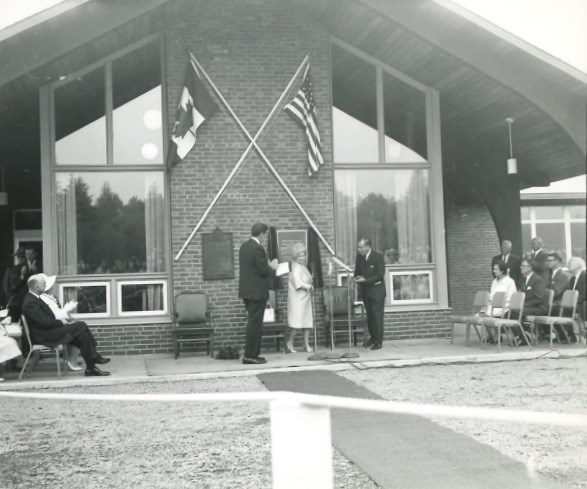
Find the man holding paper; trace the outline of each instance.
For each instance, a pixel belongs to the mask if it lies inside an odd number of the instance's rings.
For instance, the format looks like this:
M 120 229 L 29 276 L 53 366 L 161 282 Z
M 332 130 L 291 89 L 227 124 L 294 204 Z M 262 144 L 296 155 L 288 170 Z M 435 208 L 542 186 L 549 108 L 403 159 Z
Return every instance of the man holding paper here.
M 85 376 L 106 376 L 111 374 L 101 370 L 96 366 L 108 363 L 110 359 L 101 356 L 96 349 L 97 343 L 86 323 L 82 321 L 76 321 L 69 317 L 69 311 L 59 308 L 57 304 L 51 305 L 51 299 L 47 298 L 45 293 L 53 284 L 55 277 L 48 277 L 44 274 L 37 274 L 30 277 L 27 283 L 30 290 L 25 297 L 23 304 L 22 312 L 28 323 L 33 342 L 37 341 L 49 347 L 55 347 L 61 344 L 74 346 L 79 348 L 86 365 Z
M 362 238 L 358 242 L 358 253 L 356 257 L 354 277 L 355 275 L 355 282 L 361 287 L 362 297 L 366 312 L 368 329 L 370 337 L 364 344 L 365 348 L 371 346 L 371 350 L 377 350 L 382 348 L 384 308 L 386 293 L 385 280 L 384 282 L 385 266 L 383 256 L 377 252 L 371 249 L 370 239 Z

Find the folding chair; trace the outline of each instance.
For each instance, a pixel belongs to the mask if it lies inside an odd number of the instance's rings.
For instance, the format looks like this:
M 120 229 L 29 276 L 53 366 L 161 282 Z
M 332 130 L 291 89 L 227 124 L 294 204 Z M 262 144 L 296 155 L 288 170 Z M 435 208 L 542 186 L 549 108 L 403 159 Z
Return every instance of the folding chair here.
M 563 294 L 560 306 L 559 316 L 555 317 L 549 316 L 537 316 L 533 318 L 533 323 L 535 328 L 541 325 L 545 325 L 549 326 L 550 347 L 552 350 L 553 344 L 553 332 L 560 342 L 560 337 L 556 328 L 553 327 L 560 324 L 560 328 L 568 343 L 570 343 L 570 340 L 565 329 L 565 326 L 574 326 L 574 318 L 577 306 L 578 298 L 578 291 L 566 290 Z
M 63 348 L 61 344 L 55 347 L 49 347 L 39 343 L 32 343 L 29 327 L 26 318 L 23 313 L 21 316 L 21 323 L 30 345 L 30 349 L 19 375 L 18 380 L 21 380 L 25 371 L 31 355 L 41 355 L 45 353 L 55 352 L 57 368 L 58 378 L 61 376 L 60 357 L 60 352 Z
M 478 324 L 479 314 L 485 313 L 489 304 L 489 291 L 480 290 L 476 292 L 473 303 L 473 306 L 471 315 L 453 315 L 450 317 L 451 325 L 451 334 L 450 343 L 453 344 L 454 340 L 454 328 L 455 324 L 466 324 L 466 346 L 469 346 L 470 338 L 470 328 L 473 326 L 478 337 L 481 342 L 483 341 L 480 333 L 477 327 Z M 501 293 L 505 297 L 505 293 Z
M 354 289 L 351 288 L 349 298 L 349 290 L 347 286 L 334 286 L 324 288 L 323 293 L 323 300 L 325 309 L 326 335 L 327 343 L 332 342 L 332 347 L 335 348 L 335 340 L 336 336 L 349 337 L 349 313 L 350 315 L 350 322 L 353 345 L 357 346 L 357 335 L 364 335 L 365 323 L 364 304 L 355 304 Z
M 535 321 L 536 316 L 528 315 L 525 319 L 524 324 L 528 324 L 531 332 L 534 337 L 534 345 L 537 346 L 538 338 L 538 331 L 536 330 Z M 547 293 L 547 302 L 548 308 L 547 317 L 552 317 L 552 310 L 554 299 L 554 290 L 550 289 L 546 289 Z
M 505 317 L 500 318 L 488 317 L 483 317 L 479 319 L 481 324 L 487 331 L 489 327 L 496 328 L 497 332 L 497 351 L 501 352 L 501 334 L 503 328 L 512 343 L 513 341 L 512 328 L 517 328 L 519 327 L 527 342 L 527 346 L 532 349 L 530 339 L 523 328 L 522 319 L 525 297 L 525 292 L 515 292 L 511 297 L 509 307 L 505 312 Z M 517 348 L 518 345 L 514 343 Z
M 206 343 L 206 350 L 208 355 L 213 355 L 213 337 L 214 331 L 211 313 L 208 311 L 207 298 L 206 294 L 198 292 L 193 293 L 188 292 L 178 294 L 175 298 L 174 313 L 175 322 L 173 331 L 175 360 L 179 357 L 181 345 L 187 343 Z
M 276 351 L 280 351 L 280 344 L 282 340 L 285 342 L 285 337 L 287 326 L 287 319 L 283 315 L 282 311 L 278 308 L 275 290 L 269 290 L 269 297 L 266 308 L 267 314 L 265 314 L 263 322 L 263 339 L 275 339 L 276 343 Z

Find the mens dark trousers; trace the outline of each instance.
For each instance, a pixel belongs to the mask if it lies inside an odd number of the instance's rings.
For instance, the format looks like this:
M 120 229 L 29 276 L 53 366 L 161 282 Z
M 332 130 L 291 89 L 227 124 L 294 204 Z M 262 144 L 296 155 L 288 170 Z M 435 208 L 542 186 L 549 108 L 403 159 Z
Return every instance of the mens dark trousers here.
M 72 340 L 63 342 L 69 344 L 70 344 L 79 348 L 87 369 L 93 369 L 95 366 L 95 360 L 98 356 L 96 349 L 97 343 L 86 323 L 82 321 L 75 321 L 77 322 L 70 323 Z
M 381 298 L 373 298 L 365 297 L 363 300 L 366 312 L 368 329 L 372 342 L 376 345 L 382 345 L 383 339 L 383 330 L 384 308 L 385 297 Z
M 247 313 L 246 335 L 244 357 L 249 358 L 254 358 L 258 357 L 260 353 L 263 330 L 263 318 L 266 305 L 267 299 L 258 300 L 244 299 L 244 303 Z

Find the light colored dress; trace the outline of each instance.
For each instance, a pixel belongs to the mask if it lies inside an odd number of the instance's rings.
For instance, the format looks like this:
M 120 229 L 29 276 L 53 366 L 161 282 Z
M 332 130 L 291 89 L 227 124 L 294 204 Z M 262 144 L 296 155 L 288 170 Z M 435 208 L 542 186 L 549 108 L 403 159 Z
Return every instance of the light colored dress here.
M 0 363 L 1 363 L 19 356 L 21 352 L 16 341 L 12 338 L 5 336 L 5 330 L 0 325 Z
M 312 285 L 312 276 L 305 266 L 295 262 L 292 262 L 288 282 L 287 318 L 289 327 L 297 329 L 308 328 L 313 328 L 313 317 L 311 291 L 306 289 Z
M 495 278 L 491 285 L 489 303 L 491 304 L 494 296 L 496 292 L 504 292 L 506 297 L 505 306 L 508 309 L 511 297 L 517 290 L 515 283 L 513 279 L 507 275 L 503 275 L 500 279 Z M 487 310 L 488 316 L 500 317 L 502 313 L 502 308 L 493 308 L 490 304 Z

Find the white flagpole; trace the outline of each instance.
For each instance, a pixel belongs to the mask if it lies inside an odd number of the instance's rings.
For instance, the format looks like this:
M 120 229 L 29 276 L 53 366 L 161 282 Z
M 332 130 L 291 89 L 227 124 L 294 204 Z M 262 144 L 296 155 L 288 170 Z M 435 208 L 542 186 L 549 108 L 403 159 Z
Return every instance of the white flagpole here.
M 244 161 L 254 144 L 257 148 L 256 141 L 261 134 L 265 127 L 281 104 L 284 98 L 304 65 L 308 60 L 308 54 L 302 61 L 295 73 L 261 126 L 257 132 L 254 138 L 251 137 L 229 105 L 192 53 L 189 53 L 191 63 L 201 72 L 232 115 L 244 131 L 251 141 L 233 169 L 223 184 L 189 236 L 175 257 L 176 262 L 183 253 L 224 191 L 231 181 Z
M 316 226 L 292 193 L 256 142 L 231 108 L 207 74 L 195 58 L 191 55 L 201 72 L 220 98 L 245 134 L 251 141 L 251 143 L 255 148 L 269 169 L 293 202 L 298 208 L 307 221 L 314 230 L 328 250 L 334 256 L 335 252 L 325 239 Z M 309 57 L 307 55 L 304 61 Z

